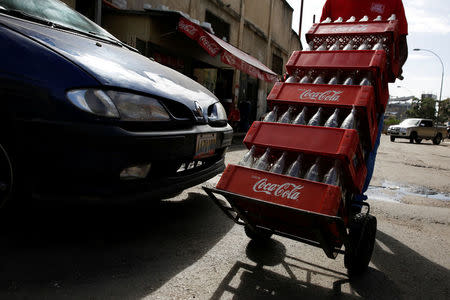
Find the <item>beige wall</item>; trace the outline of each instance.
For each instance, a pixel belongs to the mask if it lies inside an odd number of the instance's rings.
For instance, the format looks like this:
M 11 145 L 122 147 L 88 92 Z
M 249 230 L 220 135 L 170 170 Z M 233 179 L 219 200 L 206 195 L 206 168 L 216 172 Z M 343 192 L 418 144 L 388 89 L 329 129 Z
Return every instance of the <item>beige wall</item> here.
M 245 18 L 254 25 L 264 32 L 266 36 L 268 35 L 269 21 L 270 12 L 271 0 L 245 0 Z M 277 0 L 275 1 L 281 1 Z
M 283 0 L 275 0 L 272 21 L 272 39 L 286 50 L 289 50 L 291 33 L 292 15 L 293 11 L 292 8 L 288 7 Z
M 127 3 L 128 9 L 135 10 L 142 10 L 145 3 L 146 4 L 151 4 L 153 9 L 155 8 L 159 5 L 164 5 L 168 7 L 172 10 L 178 10 L 183 11 L 188 13 L 190 2 L 193 0 L 128 0 Z

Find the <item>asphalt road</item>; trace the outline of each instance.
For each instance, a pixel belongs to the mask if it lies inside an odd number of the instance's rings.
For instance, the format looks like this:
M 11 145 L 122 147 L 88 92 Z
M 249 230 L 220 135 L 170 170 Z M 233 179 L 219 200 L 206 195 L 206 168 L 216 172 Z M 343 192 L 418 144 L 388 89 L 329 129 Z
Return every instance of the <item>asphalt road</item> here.
M 0 219 L 0 299 L 252 299 L 257 298 L 280 299 L 309 298 L 430 299 L 450 299 L 450 209 L 448 202 L 429 198 L 424 194 L 400 194 L 403 186 L 416 186 L 448 195 L 450 191 L 450 144 L 445 143 L 440 146 L 426 145 L 410 145 L 405 142 L 391 143 L 383 136 L 374 179 L 374 198 L 383 191 L 377 189 L 389 190 L 383 199 L 369 200 L 378 219 L 377 241 L 369 269 L 363 277 L 350 281 L 344 267 L 342 254 L 333 260 L 327 258 L 322 250 L 280 237 L 263 246 L 250 241 L 245 235 L 242 227 L 234 224 L 212 203 L 198 185 L 172 199 L 161 201 L 134 201 L 123 203 L 60 200 L 38 201 L 26 208 L 11 212 Z M 227 163 L 236 163 L 245 151 L 241 145 L 235 143 L 227 157 Z M 402 158 L 412 152 L 415 158 L 415 163 L 404 164 Z M 444 187 L 435 182 L 439 176 L 443 176 Z M 208 183 L 213 185 L 219 178 L 215 178 Z

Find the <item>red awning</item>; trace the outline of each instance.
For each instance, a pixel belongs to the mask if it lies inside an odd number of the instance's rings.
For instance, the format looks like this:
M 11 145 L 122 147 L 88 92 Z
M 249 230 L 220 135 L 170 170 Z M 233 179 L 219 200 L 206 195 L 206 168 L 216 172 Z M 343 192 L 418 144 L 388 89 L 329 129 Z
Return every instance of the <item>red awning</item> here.
M 178 30 L 184 33 L 189 37 L 194 40 L 213 57 L 214 57 L 221 53 L 221 61 L 252 76 L 264 81 L 271 82 L 277 81 L 277 74 L 275 73 L 258 60 L 212 34 L 211 34 L 198 25 L 181 16 L 178 23 Z

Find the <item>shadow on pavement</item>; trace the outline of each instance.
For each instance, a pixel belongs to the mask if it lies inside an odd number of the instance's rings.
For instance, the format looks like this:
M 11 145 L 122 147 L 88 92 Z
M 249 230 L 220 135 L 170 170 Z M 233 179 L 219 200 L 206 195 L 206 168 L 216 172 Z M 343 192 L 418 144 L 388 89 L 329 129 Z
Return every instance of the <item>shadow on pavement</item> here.
M 256 263 L 256 265 L 251 265 L 243 262 L 237 261 L 225 277 L 214 294 L 210 299 L 219 299 L 222 297 L 236 299 L 313 299 L 341 297 L 345 299 L 356 299 L 360 297 L 352 295 L 342 295 L 340 292 L 340 285 L 348 281 L 345 274 L 336 272 L 330 269 L 320 267 L 314 264 L 302 263 L 298 259 L 295 264 L 286 262 L 286 258 L 296 260 L 295 258 L 286 256 L 286 250 L 283 244 L 275 240 L 271 240 L 263 243 L 259 243 L 252 240 L 247 246 L 246 251 L 247 257 Z M 318 275 L 333 279 L 335 283 L 333 289 L 330 289 L 314 284 L 311 279 L 313 274 L 316 279 Z M 289 276 L 285 276 L 264 268 L 264 266 L 275 266 L 280 264 Z M 306 273 L 306 281 L 298 279 L 292 270 L 294 268 Z M 305 267 L 306 264 L 314 268 Z
M 257 264 L 251 265 L 243 262 L 237 261 L 225 277 L 211 299 L 218 299 L 222 297 L 236 299 L 270 299 L 327 299 L 331 298 L 348 299 L 364 298 L 373 299 L 449 299 L 450 271 L 443 267 L 425 258 L 397 240 L 378 230 L 377 235 L 377 241 L 372 260 L 377 269 L 371 267 L 359 278 L 348 279 L 347 274 L 319 266 L 307 260 L 302 260 L 295 257 L 287 256 L 284 245 L 275 240 L 262 244 L 250 241 L 246 250 L 247 257 Z M 273 272 L 263 266 L 274 266 L 282 264 L 283 272 Z M 350 284 L 350 293 L 341 293 L 341 287 L 345 284 Z M 380 242 L 389 247 L 390 251 L 388 252 L 380 246 Z M 326 287 L 330 281 L 330 288 Z M 301 276 L 296 275 L 300 271 Z
M 376 298 L 383 296 L 395 299 L 450 299 L 450 270 L 429 260 L 396 239 L 381 231 L 377 231 L 377 240 L 371 262 L 376 266 L 379 271 L 372 269 L 362 278 L 351 283 L 352 287 L 363 297 Z M 385 289 L 389 290 L 391 294 L 384 293 Z
M 22 209 L 12 211 L 0 220 L 0 299 L 23 298 L 58 299 L 63 298 L 86 299 L 96 298 L 137 299 L 148 295 L 201 257 L 211 248 L 234 226 L 214 205 L 204 194 L 191 193 L 182 201 L 155 201 L 107 204 L 77 203 L 47 203 L 43 201 Z

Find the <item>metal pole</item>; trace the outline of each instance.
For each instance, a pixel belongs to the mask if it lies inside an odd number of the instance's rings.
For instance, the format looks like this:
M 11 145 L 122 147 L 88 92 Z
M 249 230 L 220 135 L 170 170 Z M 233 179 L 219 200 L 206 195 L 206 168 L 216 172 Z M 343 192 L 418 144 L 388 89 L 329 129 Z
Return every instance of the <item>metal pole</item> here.
M 438 111 L 437 113 L 439 117 L 440 105 L 441 107 L 442 93 L 444 76 L 444 65 L 442 60 L 439 55 L 438 55 L 434 52 L 432 50 L 417 48 L 413 50 L 416 51 L 424 51 L 429 52 L 436 56 L 439 60 L 441 64 L 442 68 L 441 83 L 440 88 L 440 92 L 438 106 Z
M 298 33 L 300 41 L 301 39 L 302 24 L 303 14 L 303 10 L 304 0 L 301 0 L 300 5 L 300 13 L 299 28 L 299 32 Z

